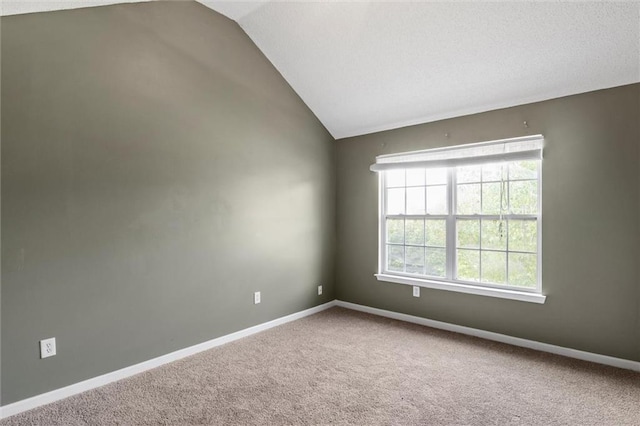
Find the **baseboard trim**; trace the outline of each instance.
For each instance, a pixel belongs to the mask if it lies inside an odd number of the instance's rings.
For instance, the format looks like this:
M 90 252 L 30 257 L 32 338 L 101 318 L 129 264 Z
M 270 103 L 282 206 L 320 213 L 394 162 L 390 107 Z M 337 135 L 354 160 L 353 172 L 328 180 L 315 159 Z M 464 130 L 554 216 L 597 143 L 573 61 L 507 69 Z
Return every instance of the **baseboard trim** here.
M 198 353 L 260 332 L 325 310 L 335 306 L 443 330 L 464 334 L 513 345 L 606 365 L 640 372 L 640 362 L 587 352 L 501 334 L 400 313 L 338 300 L 334 300 L 321 305 L 260 324 L 189 347 L 109 373 L 0 407 L 0 419 L 6 418 L 113 382 L 124 379 L 163 365 Z
M 336 306 L 389 318 L 462 334 L 478 337 L 485 339 L 550 353 L 620 368 L 640 372 L 640 362 L 587 352 L 540 342 L 482 330 L 448 323 L 371 307 L 338 300 Z
M 266 330 L 328 309 L 336 305 L 336 300 L 321 305 L 263 323 L 189 347 L 118 370 L 29 398 L 0 407 L 0 419 L 6 418 L 92 389 L 129 377 L 163 365 L 198 353 Z

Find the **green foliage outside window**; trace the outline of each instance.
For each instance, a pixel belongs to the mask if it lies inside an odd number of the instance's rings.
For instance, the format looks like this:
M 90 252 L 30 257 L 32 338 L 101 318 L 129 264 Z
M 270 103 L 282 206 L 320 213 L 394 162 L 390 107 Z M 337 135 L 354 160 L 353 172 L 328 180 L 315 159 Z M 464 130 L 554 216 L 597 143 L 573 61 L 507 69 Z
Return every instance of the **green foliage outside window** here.
M 525 288 L 535 288 L 538 280 L 538 163 L 534 161 L 521 161 L 504 164 L 459 167 L 455 169 L 454 207 L 452 213 L 454 218 L 451 232 L 455 232 L 455 250 L 450 251 L 455 258 L 454 280 L 513 286 Z M 387 213 L 398 217 L 386 218 L 387 270 L 436 277 L 446 277 L 447 251 L 447 176 L 445 169 L 430 170 L 413 169 L 405 171 L 392 171 L 387 180 Z

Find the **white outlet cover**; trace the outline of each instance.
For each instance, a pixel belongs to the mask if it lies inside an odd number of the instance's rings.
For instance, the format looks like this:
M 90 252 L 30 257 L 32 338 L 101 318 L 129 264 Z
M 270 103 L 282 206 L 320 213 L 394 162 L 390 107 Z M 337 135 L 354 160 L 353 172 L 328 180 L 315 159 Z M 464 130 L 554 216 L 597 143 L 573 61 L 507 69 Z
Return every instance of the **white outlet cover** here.
M 40 341 L 40 354 L 42 359 L 56 355 L 56 338 L 45 339 Z
M 420 287 L 418 286 L 413 286 L 413 296 L 416 297 L 420 297 Z
M 318 295 L 322 295 L 323 290 L 322 285 L 319 285 L 318 288 Z
M 261 293 L 259 292 L 255 292 L 254 295 L 254 304 L 258 304 L 261 303 Z

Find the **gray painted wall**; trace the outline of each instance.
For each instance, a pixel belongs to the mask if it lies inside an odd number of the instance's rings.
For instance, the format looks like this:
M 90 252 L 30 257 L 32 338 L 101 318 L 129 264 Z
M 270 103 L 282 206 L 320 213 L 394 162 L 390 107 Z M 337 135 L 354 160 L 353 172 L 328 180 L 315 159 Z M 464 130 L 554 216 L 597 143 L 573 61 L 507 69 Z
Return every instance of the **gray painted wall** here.
M 640 277 L 639 272 L 640 244 L 640 85 L 636 84 L 543 102 L 341 140 L 337 142 L 338 199 L 337 296 L 342 300 L 587 351 L 640 361 Z M 540 133 L 546 137 L 542 176 L 543 194 L 543 292 L 549 296 L 543 305 L 429 289 L 423 289 L 421 298 L 412 298 L 410 286 L 377 281 L 373 275 L 377 269 L 377 175 L 368 170 L 376 155 L 513 137 Z M 530 127 L 522 126 L 525 119 Z
M 236 24 L 194 2 L 157 2 L 1 18 L 2 68 L 2 219 L 1 380 L 3 405 L 82 380 L 334 299 L 343 300 L 629 359 L 640 360 L 640 84 L 337 141 L 337 170 L 331 137 L 277 72 Z M 466 143 L 542 132 L 547 138 L 543 177 L 543 286 L 549 300 L 543 305 L 424 289 L 420 299 L 412 298 L 409 286 L 377 282 L 377 177 L 367 169 L 378 154 Z M 44 360 L 38 359 L 38 340 L 55 336 L 58 340 L 58 356 Z M 252 305 L 252 292 L 262 290 L 263 304 Z M 336 210 L 340 245 L 334 247 Z M 316 296 L 316 284 L 325 285 L 324 296 Z M 334 256 L 337 261 L 337 281 L 334 286 Z
M 194 2 L 154 2 L 5 17 L 1 21 L 2 55 L 2 404 L 6 404 L 114 370 L 334 299 L 335 184 L 333 139 L 237 24 Z M 38 340 L 56 336 L 59 355 L 40 361 Z M 253 291 L 262 291 L 262 305 L 252 305 Z M 325 285 L 324 296 L 317 296 L 317 284 Z
M 0 259 L 0 407 L 2 405 L 2 401 L 1 397 L 2 393 L 2 355 L 2 308 L 2 276 L 1 265 L 2 263 Z M 1 98 L 0 101 L 0 225 L 1 223 L 1 210 L 2 212 L 1 203 L 2 198 L 1 195 L 1 175 L 2 177 L 1 169 L 2 171 L 1 162 L 1 148 L 2 144 L 1 119 L 2 116 L 1 111 Z M 0 227 L 0 257 L 1 259 L 1 240 L 2 242 L 1 233 L 1 224 Z M 1 58 L 2 56 L 0 51 L 0 76 L 2 67 L 1 64 Z M 0 26 L 0 47 L 1 45 L 1 24 Z M 0 94 L 2 93 L 1 86 L 1 76 L 0 79 Z

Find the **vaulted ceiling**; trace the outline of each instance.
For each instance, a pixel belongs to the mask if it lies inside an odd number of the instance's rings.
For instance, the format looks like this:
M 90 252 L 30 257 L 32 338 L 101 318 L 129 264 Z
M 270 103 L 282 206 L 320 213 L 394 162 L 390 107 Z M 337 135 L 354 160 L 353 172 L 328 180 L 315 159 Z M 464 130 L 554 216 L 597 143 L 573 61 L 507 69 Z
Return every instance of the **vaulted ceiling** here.
M 494 2 L 418 2 L 260 1 L 256 2 L 201 0 L 203 4 L 235 20 L 267 57 L 333 135 L 340 138 L 442 119 L 632 83 L 640 81 L 640 2 L 538 2 L 534 1 Z M 47 11 L 65 3 L 73 6 L 115 3 L 107 0 L 31 1 L 3 1 L 3 14 L 7 14 L 7 5 L 20 4 L 28 8 L 40 2 Z

